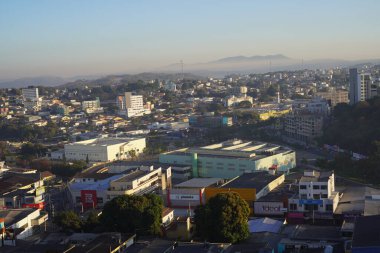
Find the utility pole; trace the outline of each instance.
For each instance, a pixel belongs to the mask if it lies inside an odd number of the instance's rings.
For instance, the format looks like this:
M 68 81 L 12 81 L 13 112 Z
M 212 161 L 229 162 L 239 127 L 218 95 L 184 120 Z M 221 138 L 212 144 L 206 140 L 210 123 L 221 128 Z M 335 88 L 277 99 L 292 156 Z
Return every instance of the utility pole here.
M 181 71 L 182 77 L 181 75 L 182 82 L 184 79 L 184 65 L 183 60 L 180 60 L 181 67 Z

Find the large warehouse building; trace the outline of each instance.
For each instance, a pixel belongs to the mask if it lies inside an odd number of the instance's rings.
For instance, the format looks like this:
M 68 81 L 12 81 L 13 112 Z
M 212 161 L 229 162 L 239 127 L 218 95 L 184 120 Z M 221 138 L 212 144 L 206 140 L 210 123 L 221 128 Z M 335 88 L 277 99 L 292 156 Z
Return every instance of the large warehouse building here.
M 104 138 L 99 138 L 93 139 L 67 144 L 64 147 L 64 152 L 66 160 L 87 160 L 91 162 L 104 162 L 127 159 L 133 154 L 137 155 L 143 152 L 143 151 L 146 146 L 146 142 L 145 138 L 120 138 L 106 137 Z
M 241 140 L 232 140 L 197 148 L 186 148 L 164 153 L 159 156 L 160 163 L 164 163 L 172 165 L 187 165 L 192 166 L 192 177 L 216 177 L 228 179 L 233 178 L 247 172 L 254 172 L 260 170 L 264 170 L 275 169 L 282 172 L 288 171 L 296 166 L 296 160 L 295 151 L 283 146 L 267 143 L 252 141 L 245 142 Z

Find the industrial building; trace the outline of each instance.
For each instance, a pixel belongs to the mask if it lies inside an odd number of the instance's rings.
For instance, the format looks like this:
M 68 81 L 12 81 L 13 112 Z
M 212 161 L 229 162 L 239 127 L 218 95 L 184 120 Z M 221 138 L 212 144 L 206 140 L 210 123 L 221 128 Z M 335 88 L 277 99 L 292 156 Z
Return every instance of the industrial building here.
M 75 143 L 65 144 L 64 148 L 65 158 L 68 160 L 78 160 L 94 162 L 107 162 L 111 161 L 127 159 L 134 155 L 138 155 L 143 152 L 144 148 L 146 147 L 146 143 L 145 138 L 129 138 L 107 137 L 102 138 L 98 138 L 76 142 Z
M 283 146 L 268 143 L 253 141 L 232 140 L 197 148 L 186 148 L 160 154 L 159 159 L 160 163 L 174 165 L 183 165 L 192 166 L 192 177 L 216 177 L 228 179 L 234 178 L 247 172 L 253 172 L 261 170 L 268 170 L 272 168 L 282 172 L 286 172 L 295 167 L 296 163 L 295 151 Z

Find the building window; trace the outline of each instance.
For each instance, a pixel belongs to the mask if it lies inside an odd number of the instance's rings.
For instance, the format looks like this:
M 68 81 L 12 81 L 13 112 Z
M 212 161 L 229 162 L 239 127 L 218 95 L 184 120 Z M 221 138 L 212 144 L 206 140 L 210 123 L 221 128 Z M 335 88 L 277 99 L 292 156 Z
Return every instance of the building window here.
M 80 203 L 81 201 L 81 197 L 76 197 L 76 203 Z
M 327 194 L 323 194 L 322 193 L 321 198 L 328 198 L 328 195 Z
M 327 185 L 321 185 L 321 189 L 323 190 L 327 190 Z
M 313 185 L 313 189 L 320 189 L 320 186 L 318 185 Z
M 305 194 L 301 194 L 300 198 L 303 199 L 307 199 L 307 195 Z
M 313 199 L 320 199 L 320 195 L 318 194 L 313 194 Z
M 297 204 L 290 204 L 289 206 L 290 210 L 297 210 Z
M 326 211 L 333 211 L 333 205 L 331 204 L 326 204 Z
M 300 185 L 300 189 L 306 189 L 306 185 Z

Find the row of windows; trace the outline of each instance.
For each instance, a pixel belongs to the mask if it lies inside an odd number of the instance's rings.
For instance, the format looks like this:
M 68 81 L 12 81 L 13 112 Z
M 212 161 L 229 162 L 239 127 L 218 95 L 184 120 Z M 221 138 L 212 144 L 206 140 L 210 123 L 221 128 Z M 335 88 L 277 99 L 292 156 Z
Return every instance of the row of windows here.
M 315 190 L 319 189 L 323 190 L 327 190 L 327 185 L 313 185 L 313 189 L 317 189 Z M 307 189 L 307 186 L 305 185 L 300 185 L 300 189 Z M 309 189 L 311 186 L 312 185 L 308 185 Z

